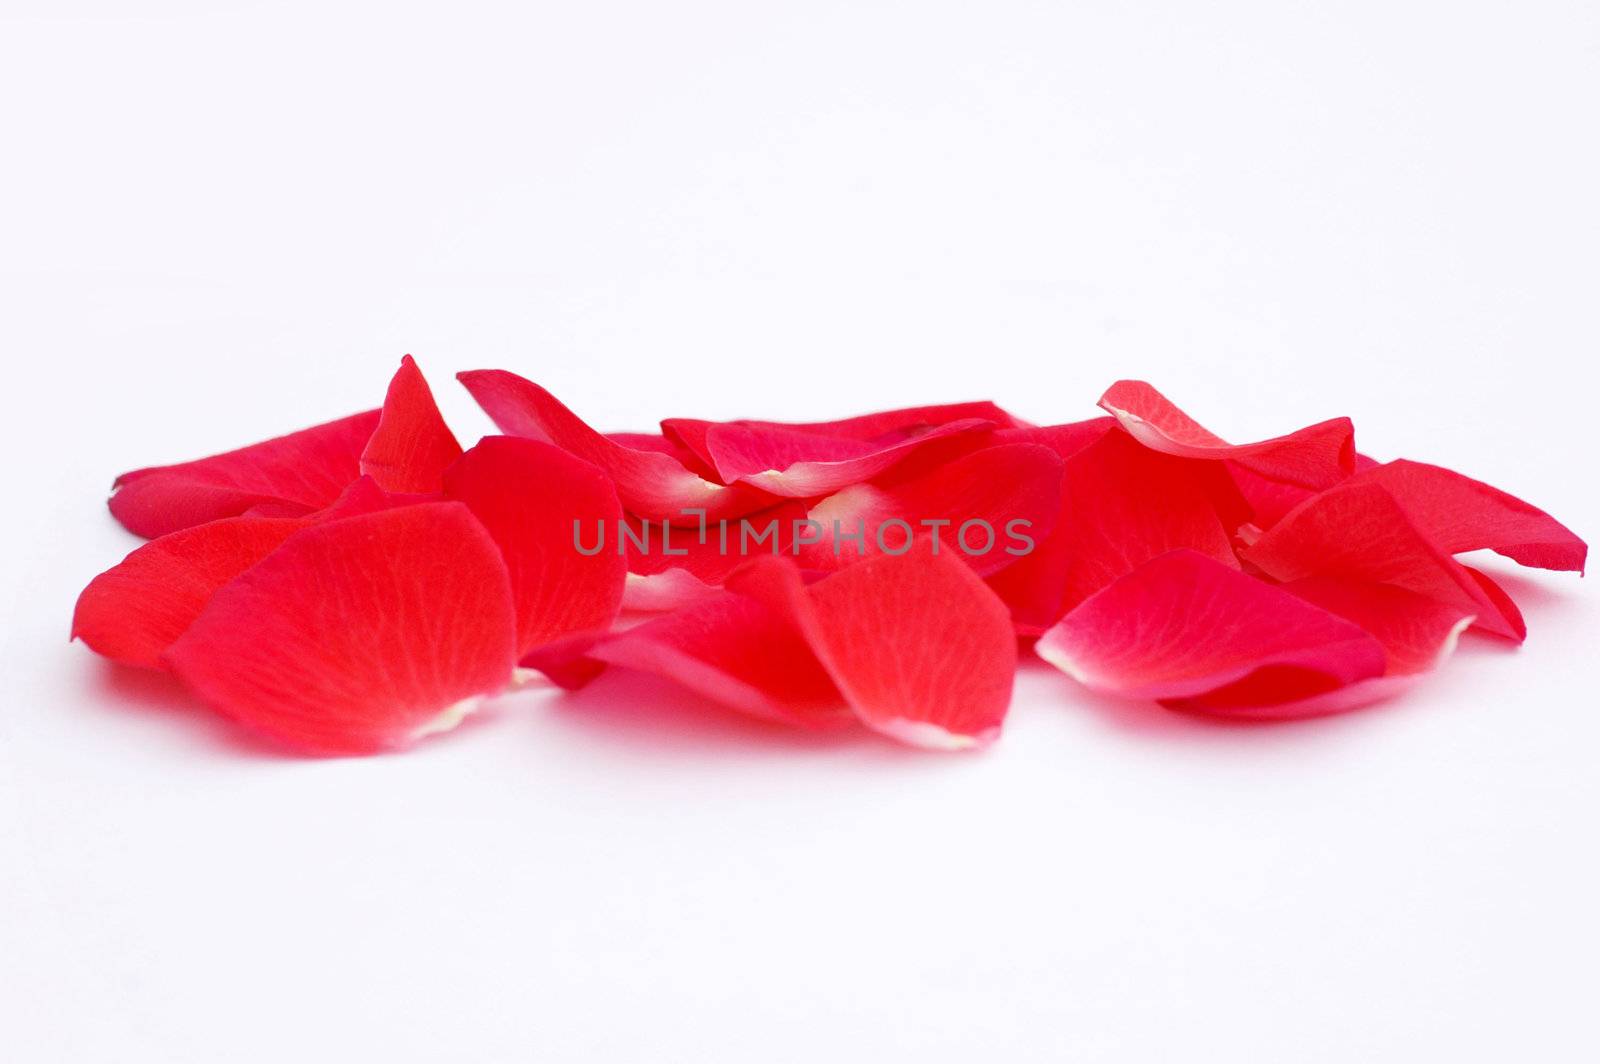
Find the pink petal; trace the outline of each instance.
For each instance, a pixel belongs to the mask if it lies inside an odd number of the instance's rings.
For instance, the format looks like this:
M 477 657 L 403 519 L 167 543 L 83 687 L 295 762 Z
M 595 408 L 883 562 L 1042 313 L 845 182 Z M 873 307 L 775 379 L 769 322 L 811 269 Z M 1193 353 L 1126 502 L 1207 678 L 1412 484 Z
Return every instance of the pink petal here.
M 72 633 L 99 654 L 123 663 L 150 669 L 162 669 L 161 654 L 190 627 L 217 590 L 266 557 L 291 535 L 310 524 L 307 518 L 263 518 L 242 516 L 225 518 L 173 532 L 140 546 L 114 567 L 93 579 L 80 595 L 74 613 Z
M 1350 483 L 1319 494 L 1284 517 L 1243 553 L 1244 559 L 1276 579 L 1291 582 L 1315 575 L 1386 584 L 1409 590 L 1476 617 L 1475 627 L 1519 641 L 1527 634 L 1519 613 L 1498 588 L 1485 587 L 1483 581 L 1431 542 L 1387 489 L 1375 483 Z
M 404 746 L 422 736 L 453 727 L 485 697 L 507 686 L 515 660 L 515 619 L 510 588 L 497 546 L 463 504 L 423 503 L 320 524 L 295 533 L 265 559 L 217 592 L 188 631 L 166 652 L 165 661 L 191 689 L 223 714 L 305 750 L 329 753 L 367 753 Z
M 626 574 L 626 561 L 613 546 L 587 555 L 577 545 L 592 546 L 597 527 L 614 534 L 623 514 L 610 478 L 596 467 L 556 447 L 535 440 L 503 436 L 484 438 L 444 473 L 445 495 L 466 504 L 499 546 L 510 581 L 515 606 L 518 656 L 545 642 L 610 624 L 619 611 Z
M 422 493 L 439 491 L 444 470 L 462 454 L 462 449 L 440 414 L 430 389 L 412 357 L 408 353 L 390 383 L 378 424 L 360 458 L 360 469 L 387 492 Z
M 1586 543 L 1547 513 L 1505 492 L 1445 468 L 1407 460 L 1397 460 L 1359 472 L 1350 482 L 1376 484 L 1388 489 L 1419 529 L 1446 553 L 1454 554 L 1488 548 L 1529 567 L 1583 572 L 1586 561 Z
M 730 578 L 730 589 L 756 598 L 791 617 L 856 714 L 867 726 L 908 744 L 935 749 L 960 749 L 983 745 L 997 737 L 1009 703 L 1016 662 L 1016 646 L 1007 609 L 967 565 L 944 553 L 933 555 L 930 546 L 921 543 L 906 555 L 882 555 L 849 567 L 806 588 L 797 569 L 788 559 L 760 558 Z
M 902 552 L 912 534 L 963 560 L 981 574 L 991 574 L 1019 561 L 1050 533 L 1059 511 L 1062 461 L 1053 450 L 1036 444 L 1014 443 L 975 450 L 946 464 L 906 477 L 890 476 L 879 483 L 853 485 L 816 503 L 805 516 L 817 526 L 803 529 L 804 538 L 820 537 L 799 547 L 797 555 L 803 568 L 829 572 L 885 551 Z
M 1244 700 L 1259 704 L 1303 698 L 1383 673 L 1384 648 L 1360 627 L 1287 592 L 1195 552 L 1180 549 L 1152 559 L 1084 601 L 1039 640 L 1035 648 L 1040 657 L 1095 691 L 1124 697 L 1175 700 L 1232 689 Z
M 696 520 L 683 514 L 686 509 L 704 509 L 710 521 L 749 512 L 774 503 L 773 496 L 744 485 L 727 486 L 710 482 L 690 471 L 671 453 L 622 445 L 592 429 L 540 386 L 501 369 L 458 373 L 458 378 L 501 430 L 509 435 L 528 437 L 555 445 L 600 468 L 613 479 L 624 508 L 642 517 L 685 522 Z
M 174 465 L 146 468 L 123 474 L 115 482 L 109 506 L 115 518 L 136 535 L 152 538 L 217 519 L 241 515 L 255 507 L 272 506 L 276 517 L 308 513 L 333 503 L 345 487 L 360 475 L 360 456 L 379 421 L 381 411 L 373 410 L 210 457 Z
M 1355 467 L 1353 428 L 1348 418 L 1335 418 L 1284 436 L 1249 444 L 1231 445 L 1196 423 L 1145 381 L 1124 380 L 1114 383 L 1098 403 L 1145 446 L 1175 456 L 1202 459 L 1227 459 L 1270 479 L 1313 489 L 1330 487 L 1351 474 Z

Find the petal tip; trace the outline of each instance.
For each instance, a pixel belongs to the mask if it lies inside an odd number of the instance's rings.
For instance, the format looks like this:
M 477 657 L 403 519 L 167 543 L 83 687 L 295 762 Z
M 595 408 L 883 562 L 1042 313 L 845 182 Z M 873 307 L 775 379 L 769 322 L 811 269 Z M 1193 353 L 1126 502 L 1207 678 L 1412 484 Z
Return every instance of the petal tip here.
M 964 751 L 981 749 L 991 744 L 998 738 L 1001 729 L 997 726 L 988 728 L 974 734 L 964 734 L 950 731 L 931 721 L 902 718 L 891 718 L 876 722 L 872 726 L 883 734 L 907 745 L 921 749 L 948 752 Z

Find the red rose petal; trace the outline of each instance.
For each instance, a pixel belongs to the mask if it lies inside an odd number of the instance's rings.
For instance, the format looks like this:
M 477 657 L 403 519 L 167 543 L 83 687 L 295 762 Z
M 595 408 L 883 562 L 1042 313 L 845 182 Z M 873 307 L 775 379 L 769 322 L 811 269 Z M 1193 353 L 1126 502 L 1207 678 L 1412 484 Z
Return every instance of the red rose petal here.
M 1114 383 L 1101 398 L 1098 405 L 1114 416 L 1139 442 L 1152 449 L 1181 457 L 1203 459 L 1229 459 L 1270 479 L 1314 489 L 1328 488 L 1351 474 L 1356 467 L 1352 424 L 1347 417 L 1322 422 L 1285 436 L 1243 445 L 1231 445 L 1196 423 L 1145 381 L 1125 380 Z
M 1232 688 L 1240 701 L 1267 702 L 1303 698 L 1383 673 L 1385 660 L 1383 646 L 1360 627 L 1286 591 L 1190 550 L 1178 550 L 1152 559 L 1084 601 L 1037 642 L 1038 655 L 1092 690 L 1119 696 L 1165 700 L 1183 699 Z M 1250 685 L 1248 700 L 1240 685 Z
M 853 719 L 839 692 L 795 625 L 778 611 L 754 599 L 726 592 L 715 592 L 709 597 L 675 612 L 630 629 L 601 642 L 588 653 L 603 662 L 667 677 L 720 703 L 756 717 L 808 728 L 835 727 Z
M 1301 719 L 1347 712 L 1387 700 L 1415 686 L 1421 674 L 1382 675 L 1339 685 L 1323 674 L 1290 668 L 1279 670 L 1268 668 L 1233 685 L 1197 696 L 1159 700 L 1166 708 L 1239 720 L 1264 721 Z
M 851 486 L 816 503 L 805 516 L 822 527 L 805 529 L 805 538 L 821 537 L 800 547 L 797 556 L 803 568 L 829 572 L 887 551 L 901 554 L 910 536 L 938 543 L 940 553 L 951 553 L 982 574 L 994 573 L 1026 556 L 1010 551 L 1030 551 L 1051 531 L 1060 508 L 1061 460 L 1053 450 L 1036 444 L 1014 443 L 979 449 L 914 476 Z
M 1383 645 L 1386 659 L 1385 674 L 1329 690 L 1324 685 L 1308 684 L 1307 692 L 1285 699 L 1281 690 L 1273 698 L 1263 699 L 1259 690 L 1252 692 L 1245 685 L 1166 703 L 1172 708 L 1254 719 L 1285 719 L 1344 712 L 1392 698 L 1410 689 L 1426 673 L 1437 667 L 1453 652 L 1461 632 L 1470 625 L 1473 616 L 1453 607 L 1390 585 L 1313 577 L 1283 585 L 1284 589 L 1360 626 Z
M 1113 417 L 1097 417 L 1081 421 L 1047 426 L 1032 426 L 1009 428 L 995 431 L 993 443 L 1029 443 L 1048 447 L 1065 461 L 1099 439 L 1119 424 Z
M 1391 585 L 1318 576 L 1283 584 L 1283 589 L 1357 625 L 1375 637 L 1385 650 L 1387 675 L 1402 675 L 1430 671 L 1453 651 L 1460 633 L 1471 624 L 1474 616 L 1453 605 Z
M 606 664 L 591 656 L 592 648 L 612 634 L 609 630 L 596 629 L 562 637 L 543 644 L 522 656 L 519 665 L 519 674 L 531 670 L 541 673 L 554 684 L 568 690 L 580 690 L 605 670 Z
M 747 513 L 774 503 L 772 496 L 744 485 L 725 486 L 708 481 L 688 469 L 670 453 L 622 445 L 591 428 L 540 386 L 504 370 L 481 370 L 457 374 L 461 382 L 504 433 L 551 443 L 601 468 L 612 478 L 625 509 L 642 517 L 683 522 L 696 520 L 683 514 L 685 509 L 703 509 L 711 520 Z
M 661 423 L 662 432 L 710 466 L 714 464 L 708 440 L 709 431 L 720 424 L 761 432 L 794 433 L 885 445 L 907 441 L 923 436 L 933 429 L 957 421 L 982 420 L 997 428 L 1023 428 L 1028 424 L 988 400 L 950 404 L 903 408 L 823 422 L 790 423 L 743 419 L 723 423 L 685 418 L 665 418 Z
M 277 550 L 216 593 L 194 624 L 166 653 L 165 662 L 206 701 L 226 715 L 304 749 L 329 753 L 366 753 L 403 746 L 424 735 L 452 727 L 483 698 L 509 683 L 515 661 L 515 617 L 509 582 L 496 544 L 464 505 L 457 503 L 423 503 L 316 525 L 291 535 Z
M 333 503 L 348 484 L 360 475 L 360 456 L 379 421 L 381 411 L 373 410 L 217 455 L 184 463 L 136 470 L 117 477 L 109 503 L 112 514 L 130 531 L 147 539 L 268 505 L 280 516 L 308 513 Z
M 1520 616 L 1498 588 L 1486 589 L 1481 580 L 1429 540 L 1390 492 L 1376 483 L 1354 483 L 1327 490 L 1293 510 L 1243 552 L 1244 559 L 1280 581 L 1293 581 L 1316 575 L 1387 584 L 1406 589 L 1476 616 L 1475 627 L 1520 641 L 1527 634 Z
M 745 421 L 738 424 L 775 428 L 789 428 L 804 432 L 865 441 L 884 442 L 893 438 L 910 439 L 923 436 L 933 429 L 958 421 L 983 420 L 998 428 L 1023 428 L 1029 425 L 992 402 L 983 400 L 892 409 L 836 420 L 785 424 L 771 422 Z
M 1316 494 L 1316 490 L 1276 480 L 1261 475 L 1232 461 L 1222 463 L 1250 509 L 1250 520 L 1259 530 L 1269 528 L 1297 506 Z
M 444 470 L 462 454 L 462 449 L 440 414 L 428 384 L 410 354 L 403 356 L 400 368 L 391 380 L 378 424 L 360 458 L 360 469 L 386 491 L 402 493 L 439 492 Z
M 1406 460 L 1397 460 L 1358 472 L 1350 483 L 1374 483 L 1387 489 L 1420 529 L 1446 553 L 1454 554 L 1488 548 L 1526 566 L 1583 572 L 1586 562 L 1587 544 L 1549 514 L 1501 490 L 1442 467 Z
M 989 577 L 987 581 L 1011 610 L 1015 627 L 1019 634 L 1036 636 L 1055 623 L 1065 611 L 1063 604 L 1070 558 L 1069 530 L 1064 526 L 1067 501 L 1065 470 L 1063 465 L 1062 485 L 1048 533 L 1037 538 L 1032 551 Z M 996 443 L 1025 442 L 1047 446 L 1065 461 L 1097 441 L 1118 424 L 1113 417 L 1101 417 L 1062 425 L 1009 429 L 996 432 L 993 438 Z
M 858 717 L 869 727 L 907 744 L 934 749 L 963 749 L 985 744 L 997 737 L 1009 703 L 1016 662 L 1016 644 L 1006 607 L 968 566 L 946 553 L 932 555 L 930 545 L 920 544 L 904 555 L 882 555 L 846 568 L 807 588 L 802 584 L 798 569 L 788 559 L 766 558 L 755 561 L 730 578 L 729 589 L 755 597 L 791 617 Z
M 1108 432 L 1067 461 L 1065 473 L 1065 510 L 1060 522 L 1065 537 L 1052 547 L 1065 553 L 1062 611 L 1070 611 L 1089 596 L 1153 558 L 1177 549 L 1191 549 L 1233 569 L 1238 567 L 1228 530 L 1217 510 L 1228 503 L 1219 497 L 1223 492 L 1221 470 L 1213 464 L 1177 458 L 1142 447 L 1124 432 Z
M 611 481 L 600 469 L 554 446 L 534 440 L 502 436 L 484 438 L 444 473 L 445 495 L 466 504 L 501 549 L 516 608 L 518 656 L 548 641 L 610 624 L 619 611 L 626 574 L 626 560 L 614 548 L 587 555 L 578 549 L 578 542 L 589 548 L 599 527 L 614 535 L 623 512 Z
M 388 492 L 381 488 L 371 476 L 363 475 L 351 483 L 332 504 L 310 515 L 311 519 L 318 521 L 336 520 L 422 502 L 441 501 L 441 495 L 436 493 L 420 494 L 405 494 Z
M 705 598 L 718 590 L 719 584 L 702 578 L 685 568 L 669 568 L 659 572 L 646 574 L 629 572 L 626 578 L 622 607 L 624 611 L 651 613 L 670 611 Z
M 682 445 L 676 438 L 661 434 L 626 432 L 605 433 L 606 439 L 620 446 L 634 450 L 657 452 L 674 457 L 687 469 L 706 480 L 718 483 L 715 471 L 698 453 Z
M 1526 624 L 1519 608 L 1509 595 L 1499 584 L 1483 572 L 1473 567 L 1462 564 L 1461 568 L 1471 577 L 1478 590 L 1500 616 L 1513 637 L 1519 641 L 1526 637 Z
M 707 521 L 703 543 L 699 526 L 664 526 L 660 521 L 646 523 L 630 516 L 626 519 L 633 535 L 622 542 L 627 554 L 628 579 L 623 603 L 626 609 L 652 611 L 672 609 L 707 596 L 724 583 L 729 574 L 757 554 L 794 554 L 795 531 L 806 518 L 806 507 L 797 501 L 787 501 L 779 505 L 729 520 L 725 523 Z M 616 547 L 608 541 L 606 549 L 614 551 Z
M 825 495 L 880 475 L 930 443 L 960 435 L 988 431 L 993 423 L 979 419 L 966 419 L 935 426 L 914 437 L 898 437 L 888 442 L 872 442 L 776 427 L 756 427 L 735 423 L 713 425 L 706 433 L 706 447 L 720 478 L 726 482 L 743 482 L 780 497 L 803 498 Z
M 161 654 L 190 627 L 217 590 L 267 556 L 293 534 L 310 523 L 302 518 L 263 518 L 242 516 L 222 519 L 170 533 L 137 548 L 120 563 L 93 579 L 80 595 L 74 613 L 72 633 L 99 654 L 123 663 L 150 669 L 162 669 Z

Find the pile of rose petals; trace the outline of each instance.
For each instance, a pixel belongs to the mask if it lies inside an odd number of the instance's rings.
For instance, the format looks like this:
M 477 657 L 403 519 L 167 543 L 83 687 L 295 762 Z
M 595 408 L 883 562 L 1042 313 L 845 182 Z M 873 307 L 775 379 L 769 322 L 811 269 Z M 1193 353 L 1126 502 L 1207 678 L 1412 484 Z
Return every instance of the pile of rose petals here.
M 662 421 L 659 433 L 599 433 L 538 385 L 503 370 L 470 371 L 459 378 L 502 432 L 464 451 L 442 418 L 419 368 L 405 358 L 380 408 L 212 457 L 127 473 L 116 480 L 109 508 L 126 529 L 151 540 L 87 585 L 77 603 L 72 632 L 100 654 L 127 665 L 169 671 L 214 710 L 307 752 L 362 753 L 395 748 L 454 726 L 486 699 L 542 675 L 571 689 L 611 667 L 655 673 L 735 711 L 802 728 L 864 726 L 915 746 L 949 749 L 984 745 L 1001 731 L 1022 643 L 1090 690 L 1218 716 L 1282 718 L 1346 710 L 1391 695 L 1440 664 L 1467 627 L 1520 643 L 1526 626 L 1507 592 L 1454 555 L 1487 548 L 1527 566 L 1583 572 L 1587 545 L 1541 509 L 1442 467 L 1402 460 L 1381 464 L 1356 453 L 1351 422 L 1342 417 L 1255 444 L 1226 444 L 1144 382 L 1118 381 L 1099 401 L 1107 417 L 1036 427 L 987 402 L 896 410 L 822 423 Z M 744 527 L 772 533 L 752 544 L 739 538 Z

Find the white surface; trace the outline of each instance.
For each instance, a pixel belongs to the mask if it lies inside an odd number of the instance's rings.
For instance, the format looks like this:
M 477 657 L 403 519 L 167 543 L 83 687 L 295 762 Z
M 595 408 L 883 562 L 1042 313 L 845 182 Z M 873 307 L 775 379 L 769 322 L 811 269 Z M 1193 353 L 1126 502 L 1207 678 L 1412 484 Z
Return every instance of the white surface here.
M 375 404 L 401 352 L 415 352 L 464 438 L 487 429 L 449 373 L 499 365 L 534 376 L 605 427 L 647 427 L 661 415 L 819 417 L 917 401 L 989 396 L 1039 420 L 1083 418 L 1110 379 L 1147 376 L 1218 432 L 1244 440 L 1347 412 L 1369 453 L 1439 460 L 1525 495 L 1591 537 L 1600 531 L 1593 477 L 1600 227 L 1600 10 L 1593 4 L 737 4 L 315 5 L 9 1 L 0 24 L 0 343 L 6 365 L 5 674 L 0 755 L 0 1058 L 19 1062 L 410 1061 L 1574 1061 L 1595 1059 L 1598 599 L 1577 577 L 1513 573 L 1532 636 L 1517 653 L 1471 637 L 1445 671 L 1398 704 L 1342 718 L 1278 727 L 1228 727 L 1093 699 L 1042 666 L 1024 672 L 1005 738 L 982 756 L 915 755 L 879 741 L 814 741 L 733 719 L 660 687 L 608 679 L 576 699 L 534 694 L 405 757 L 290 760 L 190 708 L 160 679 L 119 674 L 64 638 L 78 587 L 134 545 L 102 508 L 111 476 L 130 467 L 196 456 Z

